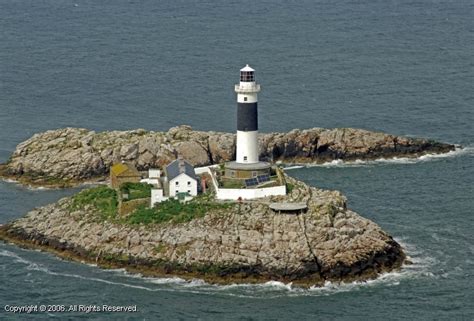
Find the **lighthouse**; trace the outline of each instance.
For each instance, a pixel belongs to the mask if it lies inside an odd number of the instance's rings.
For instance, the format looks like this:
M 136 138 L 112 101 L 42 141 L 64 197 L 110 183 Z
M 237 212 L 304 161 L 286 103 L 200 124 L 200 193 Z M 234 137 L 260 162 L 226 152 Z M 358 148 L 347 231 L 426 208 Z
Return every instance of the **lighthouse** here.
M 260 91 L 260 85 L 256 83 L 255 74 L 255 70 L 248 65 L 240 70 L 240 82 L 234 88 L 237 95 L 237 114 L 236 157 L 235 161 L 226 163 L 225 170 L 225 177 L 235 179 L 248 179 L 263 175 L 269 174 L 271 166 L 269 162 L 263 162 L 259 160 L 258 132 L 258 94 Z
M 245 67 L 240 70 L 240 83 L 235 86 L 235 91 L 237 94 L 237 118 L 236 161 L 237 163 L 248 164 L 259 163 L 258 152 L 258 107 L 257 109 L 258 101 L 257 95 L 260 90 L 260 85 L 257 84 L 255 78 L 255 70 L 247 64 Z

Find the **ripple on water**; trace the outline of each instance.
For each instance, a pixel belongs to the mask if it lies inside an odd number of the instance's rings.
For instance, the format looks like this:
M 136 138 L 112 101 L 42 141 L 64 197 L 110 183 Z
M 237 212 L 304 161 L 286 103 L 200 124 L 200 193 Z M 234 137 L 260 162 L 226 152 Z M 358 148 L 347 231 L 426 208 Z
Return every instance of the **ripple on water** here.
M 123 269 L 98 270 L 105 273 L 102 277 L 87 275 L 87 270 L 84 274 L 55 272 L 43 265 L 29 260 L 14 252 L 4 249 L 0 250 L 0 256 L 11 258 L 14 262 L 25 266 L 26 271 L 44 273 L 57 277 L 73 278 L 93 282 L 98 282 L 114 286 L 132 288 L 137 290 L 152 291 L 163 291 L 182 292 L 202 294 L 231 296 L 253 298 L 269 298 L 289 296 L 326 296 L 344 292 L 357 291 L 367 287 L 390 286 L 398 286 L 401 282 L 412 279 L 425 278 L 436 278 L 443 277 L 443 275 L 436 275 L 432 272 L 432 267 L 438 264 L 439 260 L 427 256 L 413 245 L 403 239 L 396 239 L 404 248 L 412 264 L 404 265 L 400 270 L 382 274 L 376 279 L 364 281 L 357 281 L 349 283 L 325 282 L 324 286 L 315 286 L 305 289 L 295 286 L 291 283 L 285 283 L 277 281 L 270 281 L 258 284 L 238 284 L 220 285 L 210 284 L 200 279 L 187 280 L 177 277 L 160 278 L 154 277 L 145 277 L 139 274 L 132 274 Z M 88 268 L 98 271 L 96 266 L 89 265 Z

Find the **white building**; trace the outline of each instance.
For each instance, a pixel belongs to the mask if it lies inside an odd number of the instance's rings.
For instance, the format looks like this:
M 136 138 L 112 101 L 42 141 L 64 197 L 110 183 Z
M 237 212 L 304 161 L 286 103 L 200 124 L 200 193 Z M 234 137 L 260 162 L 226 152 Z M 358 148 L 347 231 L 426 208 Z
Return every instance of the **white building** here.
M 198 180 L 193 166 L 181 157 L 167 165 L 164 171 L 164 177 L 161 177 L 161 171 L 157 169 L 150 169 L 148 178 L 142 180 L 141 182 L 150 184 L 154 186 L 151 191 L 151 207 L 158 203 L 160 203 L 171 198 L 177 198 L 186 201 L 190 200 L 198 194 Z
M 198 184 L 196 175 L 193 166 L 182 158 L 178 158 L 167 166 L 165 170 L 166 176 L 168 182 L 169 190 L 169 197 L 177 197 L 180 195 L 193 196 L 197 196 L 197 186 Z
M 150 206 L 152 207 L 157 203 L 163 202 L 164 201 L 168 199 L 168 197 L 164 195 L 164 191 L 163 186 L 161 179 L 161 171 L 158 169 L 149 169 L 148 174 L 148 178 L 145 178 L 140 181 L 142 183 L 149 184 L 153 186 L 151 190 L 151 201 Z
M 256 83 L 255 70 L 247 65 L 240 70 L 240 83 L 235 85 L 234 90 L 237 95 L 237 118 L 236 161 L 226 162 L 224 177 L 221 179 L 232 181 L 240 181 L 246 188 L 228 188 L 220 187 L 214 174 L 210 171 L 212 177 L 217 199 L 227 200 L 250 199 L 280 195 L 286 195 L 286 186 L 280 176 L 277 186 L 268 186 L 271 179 L 271 163 L 259 160 L 258 131 L 258 94 L 261 88 L 259 84 Z
M 154 188 L 152 189 L 151 190 L 151 202 L 150 206 L 153 207 L 155 204 L 160 203 L 164 201 L 169 199 L 170 198 L 164 195 L 164 190 L 161 188 Z

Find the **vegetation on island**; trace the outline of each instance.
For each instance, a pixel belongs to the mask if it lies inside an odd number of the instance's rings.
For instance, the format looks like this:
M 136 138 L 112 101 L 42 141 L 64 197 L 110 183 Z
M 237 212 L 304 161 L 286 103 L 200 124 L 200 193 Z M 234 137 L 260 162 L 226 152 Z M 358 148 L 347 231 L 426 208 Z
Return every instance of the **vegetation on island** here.
M 120 191 L 122 195 L 122 199 L 123 201 L 127 201 L 137 199 L 150 197 L 151 195 L 151 191 L 152 185 L 143 183 L 139 183 L 128 182 L 124 183 L 120 186 Z M 124 195 L 128 195 L 125 199 Z
M 179 223 L 183 223 L 188 222 L 194 219 L 204 217 L 208 212 L 212 210 L 228 208 L 231 205 L 227 203 L 221 203 L 205 198 L 207 197 L 198 196 L 189 201 L 184 203 L 174 199 L 170 199 L 162 202 L 151 208 L 144 206 L 140 206 L 133 212 L 125 218 L 126 222 L 132 224 L 157 224 L 166 222 Z
M 287 194 L 290 194 L 293 190 L 295 186 L 293 185 L 295 184 L 290 183 L 286 183 L 286 188 Z
M 101 218 L 105 220 L 114 218 L 116 216 L 118 208 L 118 199 L 117 194 L 115 190 L 107 186 L 102 185 L 94 188 L 86 189 L 80 192 L 72 197 L 72 202 L 71 209 L 76 210 L 83 208 L 88 205 L 94 206 L 99 212 Z
M 209 211 L 228 208 L 232 205 L 229 203 L 216 202 L 211 194 L 202 194 L 185 203 L 175 199 L 170 199 L 160 203 L 152 208 L 143 205 L 139 205 L 133 212 L 126 216 L 120 217 L 118 214 L 118 198 L 116 190 L 106 186 L 100 186 L 88 189 L 80 192 L 72 197 L 72 203 L 70 207 L 74 211 L 85 207 L 89 205 L 95 207 L 98 211 L 99 216 L 101 220 L 110 220 L 116 223 L 137 225 L 138 224 L 158 224 L 166 222 L 179 223 L 188 222 L 196 218 L 204 217 Z M 135 195 L 139 195 L 137 191 Z M 142 192 L 145 193 L 143 188 Z

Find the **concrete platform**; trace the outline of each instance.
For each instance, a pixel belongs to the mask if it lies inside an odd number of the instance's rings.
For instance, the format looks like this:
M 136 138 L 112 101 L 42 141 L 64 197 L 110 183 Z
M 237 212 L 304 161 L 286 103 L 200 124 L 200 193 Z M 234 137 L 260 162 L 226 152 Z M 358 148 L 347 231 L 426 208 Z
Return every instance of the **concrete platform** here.
M 267 162 L 247 163 L 238 163 L 234 161 L 225 164 L 225 177 L 233 179 L 247 179 L 254 178 L 260 175 L 270 175 L 271 169 L 271 164 Z
M 296 212 L 298 213 L 303 212 L 307 210 L 307 204 L 305 203 L 293 203 L 283 202 L 280 202 L 276 203 L 270 203 L 269 208 L 277 212 Z
M 226 168 L 234 170 L 242 170 L 246 171 L 259 170 L 263 170 L 267 169 L 271 167 L 271 164 L 268 162 L 248 163 L 238 163 L 234 161 L 230 162 L 227 162 L 225 165 Z

